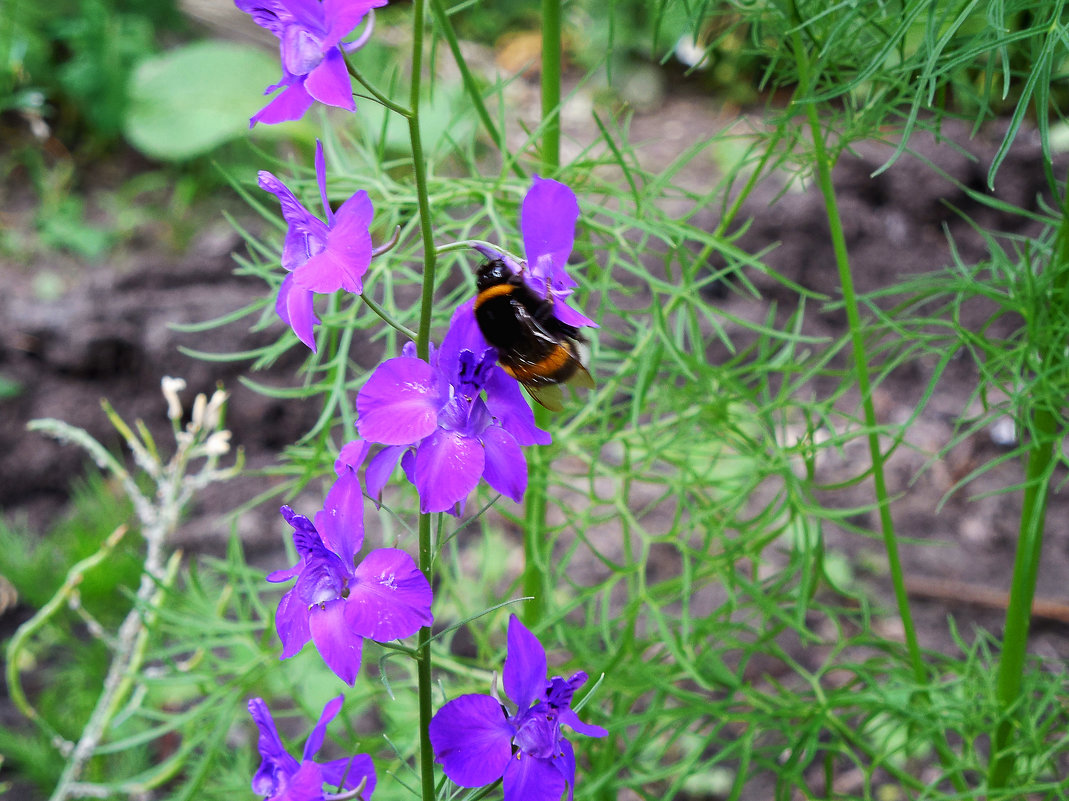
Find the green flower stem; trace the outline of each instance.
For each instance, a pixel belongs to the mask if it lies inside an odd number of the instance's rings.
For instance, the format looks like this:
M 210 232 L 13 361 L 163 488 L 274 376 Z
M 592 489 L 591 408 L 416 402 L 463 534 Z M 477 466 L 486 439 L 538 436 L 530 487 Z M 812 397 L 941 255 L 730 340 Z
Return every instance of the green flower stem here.
M 524 531 L 525 565 L 523 580 L 524 594 L 533 598 L 524 608 L 524 618 L 527 626 L 537 626 L 544 611 L 547 582 L 542 547 L 546 540 L 546 514 L 548 474 L 550 459 L 546 448 L 536 446 L 529 450 L 529 483 L 526 491 Z M 562 48 L 561 11 L 560 0 L 542 0 L 542 70 L 541 75 L 542 131 L 541 156 L 543 174 L 550 175 L 557 173 L 560 166 L 560 114 Z M 536 424 L 541 428 L 546 429 L 551 419 L 548 410 L 536 404 L 534 411 Z
M 413 42 L 408 121 L 415 187 L 420 218 L 424 265 L 419 327 L 416 341 L 418 357 L 429 361 L 429 346 L 435 284 L 436 252 L 431 225 L 432 218 L 429 201 L 425 158 L 422 144 L 420 126 L 420 101 L 426 0 L 413 0 Z M 417 645 L 419 656 L 417 663 L 419 720 L 421 794 L 423 801 L 435 801 L 435 788 L 432 747 L 429 737 L 429 727 L 433 712 L 432 691 L 431 627 L 422 627 L 418 634 Z M 419 567 L 433 586 L 433 558 L 430 514 L 420 514 L 418 526 Z
M 429 726 L 433 714 L 432 691 L 432 665 L 430 644 L 432 633 L 431 627 L 422 627 L 418 633 L 417 648 L 419 656 L 417 662 L 418 696 L 420 727 L 420 768 L 422 801 L 435 801 L 435 787 L 433 761 L 433 752 L 429 737 Z M 431 533 L 431 514 L 420 514 L 418 526 L 419 546 L 419 567 L 430 582 L 432 580 L 433 564 Z
M 371 98 L 389 110 L 409 120 L 416 112 L 416 105 L 409 109 L 399 105 L 391 100 L 374 88 L 372 84 L 365 79 L 358 69 L 354 66 L 346 59 L 346 66 L 349 74 L 363 87 L 368 91 Z
M 855 372 L 860 393 L 881 530 L 899 616 L 902 626 L 911 667 L 917 684 L 922 688 L 929 682 L 928 671 L 921 653 L 906 588 L 886 483 L 885 456 L 880 446 L 866 346 L 841 218 L 831 177 L 833 160 L 827 151 L 816 104 L 805 99 L 805 111 L 813 142 L 816 177 L 824 202 L 850 333 Z M 810 63 L 797 26 L 791 39 L 799 75 L 796 97 L 806 98 L 811 89 Z M 967 787 L 944 735 L 933 742 L 942 764 L 955 788 L 961 793 L 967 792 Z M 927 693 L 920 692 L 920 701 L 928 702 Z
M 542 0 L 542 36 L 541 91 L 542 135 L 541 159 L 544 172 L 549 175 L 555 174 L 560 166 L 560 116 L 562 52 L 561 0 Z
M 1024 674 L 1031 615 L 1044 532 L 1049 487 L 1056 461 L 1056 446 L 1060 441 L 1058 419 L 1053 410 L 1045 405 L 1038 405 L 1032 412 L 1031 428 L 1023 425 L 1020 429 L 1032 431 L 1033 441 L 1028 452 L 1021 521 L 997 677 L 997 699 L 1004 714 L 1017 702 Z M 1069 305 L 1069 198 L 1067 198 L 1053 253 L 1054 262 L 1048 269 L 1055 270 L 1052 313 L 1058 314 Z M 1004 717 L 997 728 L 992 741 L 988 780 L 988 791 L 1004 788 L 1013 771 L 1015 756 L 1007 751 L 1011 741 L 1014 727 L 1012 718 Z M 1045 353 L 1042 358 L 1046 365 L 1056 369 L 1060 353 Z
M 414 341 L 418 339 L 418 334 L 394 319 L 375 301 L 371 299 L 368 295 L 362 293 L 360 297 L 370 310 L 387 324 L 406 338 Z
M 546 522 L 548 471 L 550 463 L 549 451 L 551 446 L 534 446 L 528 450 L 528 463 L 529 479 L 525 497 L 524 537 L 525 565 L 523 577 L 523 593 L 531 599 L 524 607 L 523 617 L 527 626 L 536 626 L 540 621 L 545 609 L 545 597 L 548 585 L 545 580 L 547 572 L 542 546 L 546 541 Z M 549 411 L 537 404 L 534 409 L 536 426 L 546 430 L 551 419 Z

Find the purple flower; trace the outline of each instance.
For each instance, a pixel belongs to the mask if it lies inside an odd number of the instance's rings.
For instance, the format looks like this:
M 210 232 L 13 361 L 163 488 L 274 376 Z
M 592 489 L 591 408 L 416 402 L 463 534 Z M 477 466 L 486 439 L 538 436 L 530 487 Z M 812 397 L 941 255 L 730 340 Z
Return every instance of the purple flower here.
M 270 124 L 301 118 L 314 101 L 355 112 L 355 104 L 343 52 L 352 52 L 365 44 L 371 33 L 371 24 L 357 41 L 342 44 L 341 40 L 351 32 L 372 9 L 386 5 L 385 0 L 249 0 L 235 0 L 237 8 L 252 15 L 254 22 L 279 37 L 282 72 L 281 80 L 265 90 L 264 95 L 283 88 L 282 92 L 250 119 L 250 128 L 258 122 Z
M 588 675 L 579 671 L 567 680 L 558 677 L 546 680 L 547 663 L 545 651 L 536 637 L 512 615 L 508 627 L 508 651 L 503 670 L 504 690 L 517 709 L 510 714 L 496 697 L 474 694 L 461 696 L 445 704 L 431 720 L 429 733 L 436 760 L 453 782 L 464 787 L 481 787 L 503 778 L 504 801 L 558 801 L 567 785 L 570 801 L 574 792 L 575 760 L 572 746 L 561 734 L 562 723 L 583 736 L 606 737 L 607 731 L 599 726 L 583 723 L 570 707 L 574 692 L 586 682 Z
M 473 243 L 472 247 L 491 260 L 500 259 L 515 274 L 522 275 L 526 285 L 540 298 L 550 297 L 553 304 L 553 316 L 562 323 L 575 327 L 598 327 L 595 322 L 567 303 L 577 284 L 566 272 L 567 261 L 573 248 L 576 224 L 580 212 L 575 194 L 566 184 L 536 176 L 521 205 L 520 226 L 524 244 L 526 261 L 519 261 L 510 254 L 481 243 Z M 465 337 L 480 336 L 474 313 L 474 297 L 460 306 L 454 323 L 463 328 Z M 467 329 L 474 329 L 476 334 L 469 334 Z
M 400 357 L 387 360 L 376 369 L 357 396 L 358 431 L 365 440 L 386 445 L 367 465 L 367 486 L 370 497 L 379 497 L 399 458 L 403 469 L 420 494 L 422 513 L 446 511 L 456 515 L 482 476 L 493 489 L 519 502 L 527 486 L 527 469 L 521 446 L 550 443 L 549 434 L 535 426 L 533 415 L 515 381 L 496 365 L 497 353 L 485 343 L 478 331 L 455 325 L 459 309 L 439 351 L 433 352 L 429 363 L 415 356 L 415 345 L 407 342 Z
M 352 442 L 343 449 L 335 466 L 338 475 L 314 524 L 285 505 L 280 511 L 294 529 L 294 542 L 300 559 L 294 567 L 267 575 L 269 582 L 283 582 L 296 577 L 296 583 L 282 598 L 276 613 L 276 627 L 283 646 L 282 660 L 297 654 L 311 638 L 325 662 L 343 681 L 352 686 L 360 667 L 363 638 L 384 641 L 407 637 L 432 622 L 431 608 L 432 592 L 426 578 L 408 554 L 398 549 L 386 548 L 371 551 L 354 568 L 354 556 L 363 542 L 363 493 L 354 468 L 363 460 L 367 445 Z
M 284 749 L 268 707 L 261 698 L 250 699 L 248 708 L 259 730 L 258 749 L 263 759 L 251 783 L 253 792 L 273 801 L 318 801 L 329 798 L 323 791 L 324 784 L 345 790 L 354 790 L 364 783 L 364 788 L 360 795 L 364 799 L 369 799 L 376 785 L 376 775 L 371 758 L 364 754 L 320 764 L 311 760 L 322 745 L 327 724 L 336 716 L 344 698 L 339 696 L 326 704 L 319 720 L 307 740 L 300 764 Z
M 326 222 L 322 221 L 305 208 L 285 185 L 269 171 L 259 171 L 258 176 L 260 187 L 278 197 L 288 229 L 284 242 L 281 263 L 289 273 L 281 284 L 276 303 L 276 312 L 292 329 L 299 339 L 315 353 L 316 349 L 313 329 L 319 322 L 313 311 L 313 293 L 330 293 L 342 289 L 358 294 L 362 292 L 362 277 L 368 268 L 373 254 L 372 241 L 369 230 L 374 210 L 367 193 L 362 190 L 355 193 L 334 213 L 331 209 L 326 194 L 325 168 L 322 144 L 317 140 L 315 166 Z

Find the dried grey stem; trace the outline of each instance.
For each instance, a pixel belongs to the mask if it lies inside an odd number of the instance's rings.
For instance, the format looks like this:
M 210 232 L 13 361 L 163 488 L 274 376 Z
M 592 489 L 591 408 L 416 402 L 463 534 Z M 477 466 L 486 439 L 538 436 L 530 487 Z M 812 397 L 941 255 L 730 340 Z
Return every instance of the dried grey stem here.
M 98 748 L 141 669 L 148 640 L 148 634 L 178 572 L 181 554 L 176 552 L 168 558 L 164 545 L 179 523 L 181 511 L 197 491 L 211 483 L 227 480 L 239 472 L 243 462 L 240 451 L 234 465 L 219 469 L 219 458 L 228 452 L 230 433 L 221 427 L 226 394 L 218 390 L 210 400 L 200 394 L 194 402 L 191 421 L 183 431 L 178 424 L 183 412 L 178 393 L 186 384 L 180 379 L 164 378 L 162 389 L 175 433 L 176 451 L 164 464 L 145 426 L 139 421 L 132 430 L 107 403 L 102 406 L 115 428 L 122 434 L 139 468 L 155 480 L 156 491 L 151 501 L 142 494 L 129 472 L 98 442 L 84 431 L 57 420 L 35 420 L 28 427 L 83 447 L 100 467 L 115 476 L 132 502 L 146 545 L 141 581 L 132 607 L 112 641 L 114 653 L 99 699 L 78 742 L 74 746 L 50 800 L 59 801 L 74 797 L 107 797 L 116 791 L 115 786 L 78 781 L 85 764 Z M 199 471 L 187 475 L 191 462 L 204 459 Z

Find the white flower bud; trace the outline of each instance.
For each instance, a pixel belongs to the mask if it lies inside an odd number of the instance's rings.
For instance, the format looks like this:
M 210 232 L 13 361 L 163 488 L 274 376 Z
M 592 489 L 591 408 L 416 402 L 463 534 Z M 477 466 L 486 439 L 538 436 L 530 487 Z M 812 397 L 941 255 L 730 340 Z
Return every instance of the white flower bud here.
M 161 390 L 168 404 L 167 415 L 171 420 L 176 420 L 180 419 L 183 413 L 182 405 L 178 393 L 186 388 L 186 383 L 184 379 L 166 376 L 161 379 Z
M 207 399 L 204 393 L 198 393 L 194 401 L 191 417 L 191 422 L 189 428 L 192 431 L 199 431 L 203 426 L 204 415 L 207 404 Z
M 229 397 L 229 393 L 222 390 L 216 390 L 209 401 L 204 413 L 204 425 L 206 429 L 213 430 L 220 425 L 222 408 Z
M 229 443 L 231 436 L 231 432 L 227 430 L 222 430 L 213 433 L 205 442 L 204 447 L 205 453 L 210 456 L 221 456 L 227 453 L 231 447 Z

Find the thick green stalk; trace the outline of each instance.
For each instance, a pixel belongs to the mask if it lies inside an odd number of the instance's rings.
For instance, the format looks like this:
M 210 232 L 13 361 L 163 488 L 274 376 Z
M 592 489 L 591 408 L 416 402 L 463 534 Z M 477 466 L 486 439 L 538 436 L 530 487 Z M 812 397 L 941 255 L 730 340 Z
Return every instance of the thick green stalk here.
M 851 339 L 853 361 L 861 398 L 881 528 L 897 605 L 915 678 L 920 684 L 927 681 L 927 672 L 920 651 L 907 593 L 889 501 L 885 475 L 885 456 L 880 447 L 866 347 L 841 218 L 831 177 L 832 161 L 826 149 L 817 107 L 813 102 L 806 102 L 806 114 L 813 141 L 816 176 L 824 201 Z M 799 95 L 803 97 L 809 92 L 809 61 L 797 30 L 793 35 L 794 50 L 799 72 Z
M 997 677 L 997 699 L 1004 714 L 1018 699 L 1025 665 L 1031 614 L 1044 531 L 1049 482 L 1053 472 L 1057 425 L 1056 419 L 1049 409 L 1039 408 L 1033 414 L 1034 440 L 1029 450 L 1026 471 L 1026 481 L 1018 542 Z M 1012 772 L 1016 758 L 1006 750 L 1012 738 L 1013 721 L 1005 717 L 997 728 L 991 743 L 991 759 L 988 778 L 989 791 L 1004 787 Z
M 541 157 L 544 172 L 548 174 L 556 173 L 560 165 L 560 114 L 562 55 L 562 17 L 560 0 L 542 0 L 542 53 L 541 76 L 541 99 L 543 126 Z
M 921 653 L 907 593 L 886 483 L 885 468 L 886 457 L 880 447 L 867 352 L 856 293 L 853 281 L 842 222 L 831 177 L 833 162 L 827 151 L 816 105 L 806 100 L 806 115 L 813 141 L 817 182 L 823 197 L 851 338 L 852 353 L 862 406 L 881 530 L 896 602 L 914 677 L 920 687 L 928 683 L 928 672 Z M 810 62 L 797 26 L 792 36 L 792 44 L 799 73 L 799 82 L 796 97 L 806 98 L 810 91 Z M 958 767 L 958 762 L 944 737 L 935 739 L 933 744 L 952 783 L 959 793 L 965 793 L 968 789 Z M 921 697 L 927 701 L 927 694 L 922 692 Z
M 845 244 L 845 238 L 830 175 L 831 165 L 824 148 L 815 107 L 810 105 L 807 111 L 814 136 L 819 183 L 824 198 L 851 337 L 852 351 L 866 429 L 881 530 L 897 605 L 915 678 L 920 683 L 927 681 L 927 672 L 921 655 L 906 588 L 885 478 L 885 456 L 880 447 L 866 349 L 858 305 Z
M 425 160 L 420 131 L 420 102 L 425 11 L 425 0 L 413 0 L 413 43 L 408 124 L 422 240 L 424 265 L 419 326 L 417 340 L 417 355 L 424 360 L 429 360 L 430 333 L 435 284 L 436 252 L 433 239 Z M 418 656 L 417 669 L 418 679 L 421 795 L 423 801 L 435 801 L 435 789 L 432 748 L 429 737 L 429 726 L 433 712 L 432 693 L 431 627 L 422 627 L 418 635 Z M 419 566 L 429 582 L 433 584 L 433 555 L 431 535 L 431 515 L 421 513 L 418 524 L 419 550 Z
M 1033 440 L 1028 452 L 1020 529 L 997 677 L 997 699 L 1004 714 L 1018 700 L 1025 667 L 1032 607 L 1043 540 L 1049 487 L 1056 461 L 1055 447 L 1060 441 L 1057 418 L 1045 399 L 1040 399 L 1032 414 L 1031 427 L 1020 426 L 1032 432 Z M 1066 293 L 1069 288 L 1069 198 L 1067 198 L 1049 270 L 1054 270 L 1053 314 L 1060 315 L 1069 303 Z M 1012 773 L 1015 759 L 1007 750 L 1013 735 L 1013 721 L 1007 717 L 998 726 L 992 740 L 988 780 L 988 791 L 1004 788 Z M 1057 352 L 1041 354 L 1045 368 L 1054 368 L 1061 355 Z

